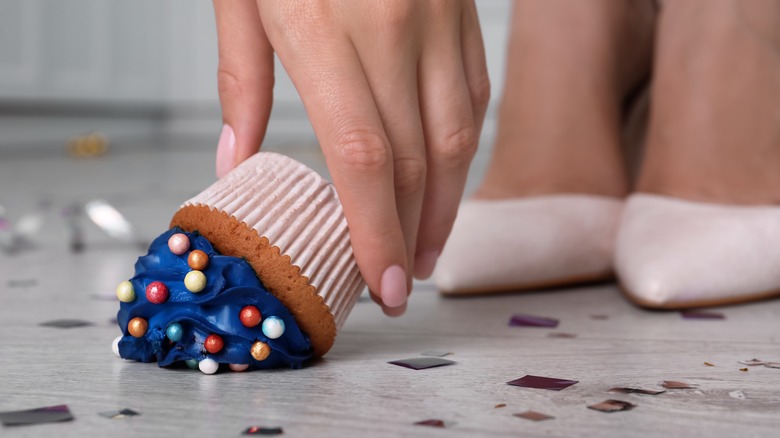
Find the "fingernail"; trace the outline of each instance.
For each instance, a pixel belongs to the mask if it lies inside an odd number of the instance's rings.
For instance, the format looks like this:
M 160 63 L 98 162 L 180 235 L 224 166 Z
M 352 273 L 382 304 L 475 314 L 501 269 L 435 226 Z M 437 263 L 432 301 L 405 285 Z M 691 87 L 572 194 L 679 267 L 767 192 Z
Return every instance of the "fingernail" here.
M 439 255 L 439 251 L 427 251 L 417 254 L 415 257 L 414 274 L 416 279 L 426 279 L 431 276 L 435 268 Z
M 216 162 L 216 172 L 218 179 L 230 172 L 234 168 L 236 143 L 233 129 L 228 125 L 224 123 L 218 143 Z
M 390 307 L 397 307 L 401 306 L 406 302 L 408 293 L 406 284 L 407 282 L 406 275 L 403 268 L 398 265 L 394 265 L 387 268 L 383 274 L 381 280 L 381 295 L 383 303 Z

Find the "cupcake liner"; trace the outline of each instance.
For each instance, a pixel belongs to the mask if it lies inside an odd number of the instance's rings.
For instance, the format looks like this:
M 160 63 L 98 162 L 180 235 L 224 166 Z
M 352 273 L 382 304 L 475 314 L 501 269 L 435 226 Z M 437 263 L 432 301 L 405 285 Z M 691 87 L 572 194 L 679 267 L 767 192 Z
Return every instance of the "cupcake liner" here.
M 183 206 L 205 206 L 226 214 L 245 224 L 279 250 L 281 255 L 288 256 L 292 265 L 300 268 L 300 275 L 305 276 L 327 306 L 338 330 L 343 324 L 365 286 L 352 252 L 347 223 L 334 187 L 313 170 L 290 158 L 276 153 L 262 152 L 250 158 L 198 195 L 185 202 Z

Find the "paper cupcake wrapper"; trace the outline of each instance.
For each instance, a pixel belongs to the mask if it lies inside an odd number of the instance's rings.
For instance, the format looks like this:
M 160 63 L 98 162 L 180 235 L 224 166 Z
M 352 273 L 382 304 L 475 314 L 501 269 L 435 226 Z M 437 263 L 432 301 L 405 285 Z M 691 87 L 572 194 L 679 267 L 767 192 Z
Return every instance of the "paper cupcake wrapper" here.
M 333 316 L 337 329 L 340 329 L 365 286 L 353 255 L 347 223 L 334 187 L 313 170 L 290 158 L 276 153 L 262 152 L 245 161 L 234 170 L 198 195 L 185 202 L 183 206 L 203 205 L 224 212 L 253 229 L 261 236 L 266 237 L 272 245 L 278 247 L 281 254 L 290 256 L 291 264 L 300 267 L 300 274 L 308 278 L 309 284 L 314 286 Z

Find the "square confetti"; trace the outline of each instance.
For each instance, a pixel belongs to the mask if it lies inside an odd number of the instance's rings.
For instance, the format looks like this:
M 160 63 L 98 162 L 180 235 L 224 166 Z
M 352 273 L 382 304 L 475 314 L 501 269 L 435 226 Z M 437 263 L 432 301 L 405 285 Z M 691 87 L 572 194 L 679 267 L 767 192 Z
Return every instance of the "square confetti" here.
M 531 375 L 527 375 L 523 377 L 506 383 L 510 385 L 522 387 L 559 391 L 575 384 L 579 381 L 535 376 Z
M 552 419 L 554 419 L 554 417 L 545 414 L 530 410 L 527 411 L 526 412 L 512 414 L 517 417 L 533 421 L 542 421 Z
M 529 327 L 557 328 L 559 321 L 555 319 L 530 315 L 520 314 L 514 314 L 510 319 L 508 325 L 512 327 L 518 326 Z
M 0 412 L 0 423 L 6 426 L 40 424 L 45 423 L 69 421 L 74 419 L 67 405 L 56 405 L 58 406 L 45 407 L 27 410 L 16 411 Z
M 437 357 L 424 357 L 422 358 L 414 358 L 392 361 L 387 363 L 417 370 L 450 365 L 457 363 L 454 361 Z
M 603 412 L 609 413 L 613 412 L 624 411 L 632 409 L 637 406 L 631 403 L 619 400 L 610 399 L 603 402 L 588 406 L 589 409 L 597 410 Z

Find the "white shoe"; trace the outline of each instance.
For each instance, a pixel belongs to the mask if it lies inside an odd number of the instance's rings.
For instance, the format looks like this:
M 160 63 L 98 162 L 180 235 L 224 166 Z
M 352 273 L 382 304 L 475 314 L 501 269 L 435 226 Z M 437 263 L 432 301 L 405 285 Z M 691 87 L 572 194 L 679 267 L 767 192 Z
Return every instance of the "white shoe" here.
M 780 206 L 731 206 L 688 201 L 650 194 L 634 194 L 626 203 L 618 235 L 615 254 L 615 269 L 624 290 L 638 305 L 657 308 L 682 308 L 718 305 L 754 300 L 780 294 Z
M 461 205 L 450 237 L 439 259 L 433 275 L 435 283 L 442 293 L 452 295 L 542 288 L 611 278 L 613 247 L 623 203 L 622 199 L 592 195 L 573 195 L 564 194 L 501 200 L 469 200 Z

